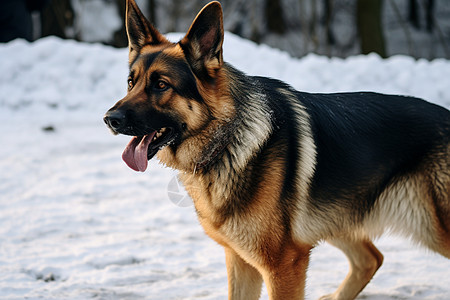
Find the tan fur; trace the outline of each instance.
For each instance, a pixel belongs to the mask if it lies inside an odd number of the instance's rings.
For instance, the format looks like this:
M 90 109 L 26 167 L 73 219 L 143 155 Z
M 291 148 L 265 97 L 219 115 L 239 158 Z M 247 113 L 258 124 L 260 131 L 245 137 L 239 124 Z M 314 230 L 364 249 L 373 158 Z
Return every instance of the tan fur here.
M 196 168 L 196 163 L 202 160 L 203 153 L 202 148 L 198 145 L 204 145 L 213 140 L 218 128 L 225 126 L 227 122 L 234 114 L 234 106 L 232 101 L 228 95 L 213 95 L 206 93 L 207 89 L 202 89 L 199 83 L 199 89 L 200 93 L 207 103 L 208 107 L 202 106 L 192 101 L 193 111 L 185 110 L 178 110 L 190 129 L 191 129 L 190 136 L 186 138 L 184 143 L 180 146 L 176 153 L 173 153 L 170 148 L 165 148 L 157 154 L 159 159 L 165 164 L 170 167 L 186 172 L 194 173 Z M 217 116 L 217 111 L 223 112 L 221 116 Z M 203 123 L 202 120 L 208 120 L 208 124 Z M 176 103 L 180 103 L 180 101 L 172 101 Z M 181 107 L 178 105 L 177 109 Z
M 229 285 L 228 286 L 228 294 L 230 299 L 243 299 L 254 300 L 259 299 L 262 285 L 262 277 L 259 271 L 252 266 L 240 257 L 235 251 L 227 247 L 225 249 L 228 278 Z
M 339 287 L 333 294 L 324 296 L 319 299 L 324 300 L 339 300 L 354 299 L 359 293 L 368 283 L 381 265 L 383 261 L 383 256 L 371 242 L 367 240 L 354 240 L 351 238 L 338 239 L 328 240 L 329 243 L 335 246 L 344 252 L 348 259 L 350 264 L 350 269 L 348 275 Z

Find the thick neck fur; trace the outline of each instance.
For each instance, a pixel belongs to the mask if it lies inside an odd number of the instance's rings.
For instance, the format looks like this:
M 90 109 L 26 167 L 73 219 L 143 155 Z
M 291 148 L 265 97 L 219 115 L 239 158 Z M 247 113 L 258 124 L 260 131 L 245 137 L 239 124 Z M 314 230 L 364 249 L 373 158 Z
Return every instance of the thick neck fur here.
M 229 95 L 232 99 L 234 103 L 234 116 L 230 117 L 226 117 L 224 124 L 217 129 L 210 144 L 211 148 L 223 147 L 223 155 L 211 152 L 207 148 L 204 154 L 207 160 L 209 155 L 216 155 L 221 158 L 217 163 L 226 164 L 228 160 L 232 167 L 239 171 L 243 169 L 254 154 L 258 152 L 272 132 L 272 116 L 273 112 L 270 108 L 267 101 L 267 96 L 264 92 L 258 81 L 241 73 L 229 65 L 225 65 L 225 71 L 227 78 Z M 220 166 L 217 166 L 218 169 L 224 169 Z
M 273 131 L 273 112 L 268 105 L 267 96 L 259 82 L 251 77 L 246 76 L 229 65 L 225 64 L 223 68 L 228 83 L 227 90 L 234 103 L 234 116 L 230 117 L 222 125 L 217 127 L 213 134 L 210 142 L 203 152 L 203 159 L 209 163 L 203 168 L 196 170 L 192 173 L 185 173 L 181 175 L 186 187 L 195 201 L 196 193 L 195 189 L 204 190 L 200 194 L 206 191 L 212 202 L 221 201 L 233 196 L 236 186 L 240 185 L 241 177 L 246 175 L 250 172 L 249 163 L 261 150 Z M 243 170 L 248 170 L 244 174 Z

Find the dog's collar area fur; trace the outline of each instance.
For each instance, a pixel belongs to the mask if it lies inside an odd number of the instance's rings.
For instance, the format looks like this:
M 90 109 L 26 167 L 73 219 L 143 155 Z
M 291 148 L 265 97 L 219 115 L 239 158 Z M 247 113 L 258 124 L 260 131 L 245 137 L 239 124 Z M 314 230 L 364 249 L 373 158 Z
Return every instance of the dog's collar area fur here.
M 239 126 L 236 121 L 230 124 L 226 125 L 220 125 L 209 144 L 209 146 L 203 151 L 201 160 L 196 162 L 194 166 L 194 173 L 200 170 L 206 170 L 212 165 L 221 159 L 226 150 L 229 145 L 233 143 L 232 139 L 236 130 Z
M 228 142 L 224 142 L 222 143 L 221 143 L 213 149 L 211 153 L 206 158 L 195 164 L 194 173 L 201 170 L 206 169 L 215 162 L 219 160 L 221 153 L 222 155 L 229 144 Z

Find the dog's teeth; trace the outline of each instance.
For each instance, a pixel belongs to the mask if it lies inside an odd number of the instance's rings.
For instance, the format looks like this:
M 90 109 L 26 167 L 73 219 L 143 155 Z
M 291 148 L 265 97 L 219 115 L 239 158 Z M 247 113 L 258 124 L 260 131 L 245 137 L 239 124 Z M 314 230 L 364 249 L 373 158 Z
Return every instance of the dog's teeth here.
M 156 133 L 153 137 L 152 140 L 152 142 L 161 137 L 162 135 L 163 137 L 163 133 L 167 130 L 167 128 L 163 128 L 158 131 Z

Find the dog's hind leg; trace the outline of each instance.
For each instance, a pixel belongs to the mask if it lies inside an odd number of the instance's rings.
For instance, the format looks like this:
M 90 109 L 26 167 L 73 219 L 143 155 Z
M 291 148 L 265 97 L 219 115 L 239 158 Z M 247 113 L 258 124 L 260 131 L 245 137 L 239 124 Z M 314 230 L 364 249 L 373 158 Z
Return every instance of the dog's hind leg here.
M 342 250 L 349 260 L 350 266 L 350 270 L 345 279 L 334 293 L 320 298 L 322 300 L 350 300 L 356 298 L 356 297 L 368 283 L 382 264 L 383 260 L 383 256 L 370 240 L 356 240 L 335 239 L 326 241 Z
M 435 235 L 438 238 L 435 238 L 434 243 L 430 243 L 428 246 L 433 250 L 450 259 L 450 144 L 447 147 L 447 154 L 434 158 L 432 167 L 428 177 L 432 187 L 425 188 L 425 193 L 431 191 L 431 199 L 430 203 L 436 207 L 432 208 L 436 215 L 434 220 L 437 220 L 434 225 Z
M 228 276 L 228 289 L 229 287 L 228 298 L 231 300 L 253 300 L 259 299 L 262 287 L 262 277 L 258 270 L 246 262 L 233 250 L 229 248 L 225 248 L 226 260 L 226 264 Z

